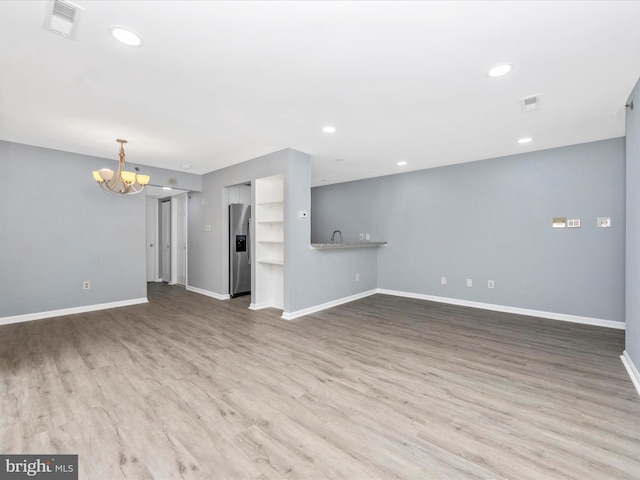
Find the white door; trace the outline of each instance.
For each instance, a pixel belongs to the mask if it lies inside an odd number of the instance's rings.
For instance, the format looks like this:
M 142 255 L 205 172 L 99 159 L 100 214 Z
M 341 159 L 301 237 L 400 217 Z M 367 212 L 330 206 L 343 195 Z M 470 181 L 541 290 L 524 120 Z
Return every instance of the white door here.
M 158 211 L 158 200 L 147 196 L 146 225 L 146 238 L 147 282 L 154 282 L 158 280 Z
M 161 255 L 161 275 L 162 281 L 171 283 L 171 202 L 168 200 L 162 202 L 161 213 L 161 246 L 162 250 Z
M 176 205 L 175 211 L 176 215 L 176 276 L 175 283 L 186 286 L 187 282 L 187 194 L 185 193 L 172 198 Z

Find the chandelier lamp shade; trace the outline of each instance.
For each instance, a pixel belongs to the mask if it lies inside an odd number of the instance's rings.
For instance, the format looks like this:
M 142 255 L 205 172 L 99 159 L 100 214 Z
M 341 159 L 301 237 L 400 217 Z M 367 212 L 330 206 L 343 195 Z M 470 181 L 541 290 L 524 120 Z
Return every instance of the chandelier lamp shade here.
M 104 168 L 93 172 L 93 177 L 104 190 L 120 194 L 133 194 L 140 193 L 150 181 L 150 176 L 135 173 L 131 171 L 127 171 L 125 167 L 125 158 L 124 145 L 128 140 L 118 139 L 116 141 L 120 143 L 119 160 L 118 168 L 116 172 L 110 169 Z

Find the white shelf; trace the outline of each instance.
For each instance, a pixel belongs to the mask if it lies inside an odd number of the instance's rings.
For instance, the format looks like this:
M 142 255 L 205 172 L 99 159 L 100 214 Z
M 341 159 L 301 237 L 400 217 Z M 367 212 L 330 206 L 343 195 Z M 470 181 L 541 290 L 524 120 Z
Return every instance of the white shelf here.
M 256 228 L 255 237 L 256 281 L 255 304 L 265 307 L 283 308 L 284 298 L 284 181 L 283 174 L 271 177 L 257 179 L 255 183 L 255 224 Z
M 281 202 L 270 202 L 268 203 L 258 203 L 256 207 L 256 223 L 262 225 L 284 223 L 284 204 Z
M 265 259 L 263 260 L 258 260 L 258 263 L 266 264 L 271 265 L 277 265 L 282 266 L 284 265 L 284 261 L 283 260 L 273 259 Z

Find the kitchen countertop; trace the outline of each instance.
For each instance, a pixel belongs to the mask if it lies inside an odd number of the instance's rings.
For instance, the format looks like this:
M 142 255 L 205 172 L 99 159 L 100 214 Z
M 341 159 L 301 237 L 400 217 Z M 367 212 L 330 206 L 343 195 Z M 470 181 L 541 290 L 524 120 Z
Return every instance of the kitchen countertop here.
M 385 241 L 378 242 L 372 241 L 368 241 L 366 242 L 352 242 L 338 243 L 334 242 L 326 243 L 311 243 L 311 248 L 320 250 L 335 249 L 350 249 L 355 248 L 378 247 L 385 246 L 389 243 Z

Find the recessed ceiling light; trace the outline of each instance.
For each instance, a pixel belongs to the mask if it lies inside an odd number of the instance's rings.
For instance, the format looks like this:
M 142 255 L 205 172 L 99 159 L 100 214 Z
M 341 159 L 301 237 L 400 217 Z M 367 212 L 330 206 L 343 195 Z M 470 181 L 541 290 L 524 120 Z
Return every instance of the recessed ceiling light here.
M 142 39 L 139 34 L 132 30 L 126 27 L 118 26 L 112 26 L 109 30 L 113 38 L 122 43 L 128 46 L 132 46 L 136 47 L 142 45 Z
M 190 169 L 191 167 L 191 166 L 187 164 L 183 164 L 182 167 L 182 168 L 186 169 Z
M 520 138 L 518 141 L 519 144 L 524 144 L 528 143 L 532 141 L 532 138 L 530 137 L 523 137 L 525 138 Z
M 326 133 L 334 133 L 336 130 L 336 128 L 332 126 L 327 126 L 323 127 L 322 131 Z
M 488 75 L 491 77 L 497 77 L 505 75 L 511 71 L 513 67 L 509 64 L 502 64 L 496 66 L 489 70 Z
M 172 188 L 170 187 L 165 187 L 167 186 L 161 188 L 164 190 L 172 190 Z
M 399 166 L 403 166 L 407 165 L 407 161 L 398 161 L 397 164 Z

